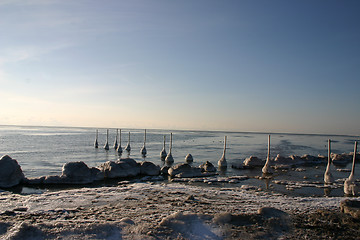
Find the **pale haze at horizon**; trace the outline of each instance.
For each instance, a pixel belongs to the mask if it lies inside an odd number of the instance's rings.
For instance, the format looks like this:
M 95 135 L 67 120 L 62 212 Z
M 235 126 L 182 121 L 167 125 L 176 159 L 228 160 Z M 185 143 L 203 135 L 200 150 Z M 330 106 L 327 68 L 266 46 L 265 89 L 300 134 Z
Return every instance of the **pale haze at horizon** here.
M 136 1 L 77 1 L 43 0 L 15 1 L 6 0 L 0 2 L 0 83 L 1 105 L 0 124 L 70 126 L 214 130 L 344 134 L 359 135 L 360 43 L 360 2 L 356 1 L 189 1 L 142 0 Z

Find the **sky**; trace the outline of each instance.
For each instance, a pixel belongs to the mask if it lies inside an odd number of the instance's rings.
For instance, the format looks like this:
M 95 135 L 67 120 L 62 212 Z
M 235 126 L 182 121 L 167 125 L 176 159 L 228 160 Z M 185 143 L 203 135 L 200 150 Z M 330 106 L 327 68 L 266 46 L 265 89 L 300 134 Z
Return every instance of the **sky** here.
M 86 127 L 175 129 L 341 134 L 360 135 L 360 94 L 360 2 L 356 0 L 339 1 L 329 0 L 272 0 L 183 0 L 179 1 L 161 0 L 100 0 L 0 0 L 0 124 L 11 125 L 77 126 Z

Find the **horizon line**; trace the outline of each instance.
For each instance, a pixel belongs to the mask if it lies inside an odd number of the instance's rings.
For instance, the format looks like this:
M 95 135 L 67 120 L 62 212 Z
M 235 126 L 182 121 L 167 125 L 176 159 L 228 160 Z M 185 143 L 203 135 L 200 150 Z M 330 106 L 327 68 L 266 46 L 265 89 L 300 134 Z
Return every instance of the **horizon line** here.
M 356 137 L 360 137 L 360 135 L 341 134 L 327 133 L 311 133 L 297 132 L 299 133 L 293 132 L 284 132 L 268 131 L 270 132 L 262 131 L 251 131 L 229 130 L 213 130 L 215 129 L 210 130 L 188 129 L 181 129 L 159 128 L 144 128 L 124 127 L 120 128 L 112 127 L 102 127 L 86 126 L 82 126 L 54 125 L 34 125 L 4 124 L 0 124 L 1 127 L 5 126 L 28 127 L 41 127 L 64 128 L 78 128 L 101 129 L 135 129 L 158 130 L 178 131 L 199 132 L 212 132 L 235 133 L 245 133 L 258 134 L 262 134 L 273 135 L 271 134 L 279 135 L 283 134 L 284 135 L 304 135 L 327 136 L 341 136 Z

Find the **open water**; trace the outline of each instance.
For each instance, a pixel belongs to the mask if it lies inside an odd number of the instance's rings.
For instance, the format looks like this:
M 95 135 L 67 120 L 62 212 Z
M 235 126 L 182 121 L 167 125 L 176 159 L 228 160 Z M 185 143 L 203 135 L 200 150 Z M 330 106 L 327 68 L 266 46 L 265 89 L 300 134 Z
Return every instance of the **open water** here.
M 302 171 L 289 171 L 276 174 L 270 182 L 254 178 L 261 175 L 261 169 L 247 170 L 240 170 L 231 168 L 231 164 L 237 164 L 244 161 L 248 156 L 256 156 L 265 160 L 267 151 L 267 137 L 269 133 L 231 132 L 209 131 L 188 131 L 170 130 L 148 129 L 146 145 L 147 153 L 146 160 L 161 166 L 164 164 L 159 157 L 163 144 L 163 136 L 166 135 L 166 151 L 169 147 L 170 133 L 173 132 L 173 141 L 172 154 L 176 163 L 184 162 L 185 156 L 190 152 L 194 159 L 193 165 L 197 166 L 208 160 L 216 166 L 222 155 L 224 142 L 224 136 L 227 136 L 227 143 L 226 158 L 229 166 L 226 172 L 221 174 L 226 176 L 241 175 L 249 176 L 251 178 L 241 183 L 253 185 L 266 189 L 292 194 L 322 196 L 324 192 L 323 188 L 305 187 L 294 189 L 290 192 L 284 186 L 272 183 L 273 180 L 302 181 L 319 182 L 323 181 L 323 175 L 326 165 L 304 167 Z M 95 167 L 109 160 L 116 161 L 119 157 L 113 146 L 116 135 L 116 129 L 109 129 L 109 152 L 103 149 L 106 139 L 106 129 L 98 129 L 99 133 L 98 139 L 99 148 L 95 149 L 94 144 L 96 128 L 48 127 L 13 126 L 0 126 L 0 155 L 7 154 L 18 161 L 26 177 L 36 177 L 48 175 L 60 175 L 63 164 L 72 161 L 83 161 L 90 167 Z M 359 136 L 321 135 L 305 134 L 271 133 L 271 159 L 278 154 L 285 156 L 309 154 L 315 156 L 319 154 L 327 156 L 327 140 L 332 139 L 332 153 L 352 153 L 355 140 L 359 140 Z M 121 146 L 125 147 L 128 140 L 128 133 L 131 133 L 131 157 L 138 161 L 144 160 L 140 153 L 144 140 L 144 129 L 122 129 Z M 338 172 L 336 166 L 332 166 L 332 171 L 335 179 L 342 179 L 348 177 L 349 172 Z M 342 195 L 342 189 L 334 187 L 328 194 L 336 196 Z M 359 178 L 360 174 L 356 172 L 354 177 Z M 351 165 L 340 167 L 343 168 L 351 168 Z M 127 153 L 123 153 L 122 157 L 127 157 Z

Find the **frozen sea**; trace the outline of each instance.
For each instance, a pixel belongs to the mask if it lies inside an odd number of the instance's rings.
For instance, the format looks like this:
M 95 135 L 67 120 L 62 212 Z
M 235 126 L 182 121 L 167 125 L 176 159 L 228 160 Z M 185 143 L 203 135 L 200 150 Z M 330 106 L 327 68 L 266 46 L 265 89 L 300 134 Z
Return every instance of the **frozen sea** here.
M 329 187 L 324 187 L 323 178 L 326 164 L 301 166 L 284 171 L 277 169 L 271 178 L 262 178 L 261 168 L 243 170 L 232 168 L 230 165 L 242 163 L 248 156 L 256 156 L 265 160 L 267 149 L 267 133 L 200 131 L 177 131 L 148 129 L 146 146 L 147 150 L 146 160 L 161 166 L 164 164 L 160 158 L 164 134 L 167 139 L 166 145 L 168 149 L 170 133 L 173 133 L 173 143 L 172 154 L 176 163 L 184 162 L 186 154 L 192 153 L 195 167 L 208 160 L 216 166 L 223 152 L 224 136 L 227 136 L 227 146 L 226 157 L 229 166 L 226 171 L 212 177 L 192 179 L 166 179 L 154 182 L 140 177 L 129 181 L 118 180 L 83 186 L 22 188 L 11 191 L 0 189 L 0 239 L 292 239 L 296 237 L 316 239 L 328 230 L 313 233 L 316 222 L 304 222 L 302 226 L 292 225 L 292 221 L 315 214 L 322 210 L 331 212 L 331 217 L 342 216 L 339 212 L 340 202 L 348 198 L 343 192 L 343 180 L 349 176 L 349 171 L 338 171 L 338 169 L 350 170 L 351 162 L 345 166 L 331 166 L 331 170 L 336 182 Z M 88 128 L 4 126 L 0 126 L 0 155 L 6 154 L 17 160 L 27 178 L 49 175 L 60 175 L 63 164 L 72 161 L 83 161 L 90 167 L 95 167 L 107 161 L 116 161 L 119 157 L 112 146 L 115 139 L 116 129 L 109 129 L 110 151 L 103 150 L 107 129 L 99 129 L 99 148 L 95 149 L 94 144 L 96 129 Z M 308 154 L 313 155 L 327 155 L 327 140 L 332 139 L 332 153 L 348 153 L 353 151 L 354 141 L 359 140 L 359 136 L 324 135 L 271 133 L 271 159 L 279 153 L 283 156 Z M 143 143 L 144 129 L 122 129 L 122 148 L 127 144 L 128 133 L 131 133 L 131 157 L 140 162 L 144 160 L 140 153 Z M 282 212 L 280 216 L 269 216 L 259 213 L 260 209 L 269 207 Z M 335 228 L 327 237 L 338 233 Z M 355 178 L 359 179 L 359 174 L 356 170 Z M 353 231 L 351 237 L 358 235 Z M 245 181 L 239 176 L 246 176 Z M 342 225 L 348 228 L 345 221 Z M 354 201 L 360 197 L 352 197 Z
M 301 167 L 301 171 L 292 170 L 276 173 L 270 181 L 257 178 L 261 175 L 261 169 L 245 170 L 239 170 L 230 167 L 231 165 L 240 163 L 250 156 L 256 156 L 265 160 L 267 151 L 267 137 L 269 133 L 205 131 L 189 131 L 148 129 L 146 145 L 147 151 L 146 160 L 161 166 L 164 164 L 161 160 L 159 155 L 163 145 L 163 136 L 166 135 L 166 148 L 168 152 L 170 133 L 173 133 L 173 141 L 172 154 L 176 163 L 184 162 L 185 157 L 188 153 L 192 154 L 194 161 L 193 165 L 197 166 L 208 160 L 216 166 L 222 154 L 224 141 L 224 136 L 227 136 L 227 146 L 226 157 L 229 166 L 227 171 L 219 174 L 222 176 L 247 176 L 251 178 L 231 186 L 238 187 L 245 184 L 276 192 L 302 196 L 344 196 L 341 185 L 344 178 L 348 177 L 349 172 L 337 171 L 337 169 L 351 169 L 351 164 L 339 167 L 332 165 L 332 172 L 339 185 L 326 190 L 321 185 L 326 165 Z M 98 129 L 99 148 L 95 150 L 94 145 L 96 128 L 48 127 L 17 126 L 0 126 L 0 155 L 7 154 L 18 161 L 26 177 L 36 177 L 48 175 L 60 175 L 63 164 L 73 161 L 83 161 L 90 167 L 95 167 L 107 161 L 115 161 L 120 157 L 112 146 L 116 136 L 116 129 L 109 129 L 109 152 L 103 149 L 106 139 L 106 129 Z M 275 158 L 277 154 L 284 156 L 309 154 L 314 156 L 321 155 L 327 156 L 327 140 L 332 139 L 332 153 L 348 153 L 353 151 L 354 141 L 359 140 L 359 136 L 275 133 L 271 133 L 271 158 Z M 129 131 L 131 135 L 131 149 L 130 157 L 138 161 L 144 160 L 140 153 L 144 138 L 144 129 L 122 129 L 121 144 L 123 148 L 127 145 Z M 290 182 L 296 187 L 290 189 L 284 184 L 276 184 L 284 180 Z M 355 171 L 355 177 L 359 178 L 360 174 Z M 304 184 L 304 178 L 309 185 Z M 127 153 L 121 156 L 126 157 Z

